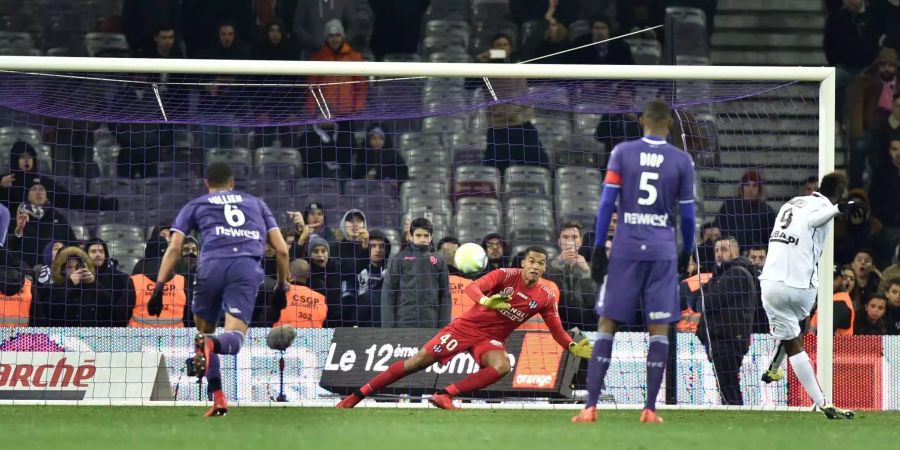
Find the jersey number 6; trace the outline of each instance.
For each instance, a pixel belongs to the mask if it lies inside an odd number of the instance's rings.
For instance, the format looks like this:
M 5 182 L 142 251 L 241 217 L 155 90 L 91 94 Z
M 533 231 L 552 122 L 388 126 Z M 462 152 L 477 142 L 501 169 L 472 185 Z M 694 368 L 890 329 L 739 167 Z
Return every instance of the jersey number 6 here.
M 230 204 L 226 204 L 224 208 L 224 216 L 226 221 L 230 226 L 235 227 L 240 227 L 246 222 L 246 218 L 243 212 L 236 206 Z
M 646 206 L 653 205 L 657 199 L 658 194 L 656 187 L 649 183 L 659 179 L 659 174 L 654 172 L 642 172 L 641 174 L 639 188 L 642 192 L 646 192 L 647 196 L 644 198 L 638 198 L 637 202 L 639 205 Z

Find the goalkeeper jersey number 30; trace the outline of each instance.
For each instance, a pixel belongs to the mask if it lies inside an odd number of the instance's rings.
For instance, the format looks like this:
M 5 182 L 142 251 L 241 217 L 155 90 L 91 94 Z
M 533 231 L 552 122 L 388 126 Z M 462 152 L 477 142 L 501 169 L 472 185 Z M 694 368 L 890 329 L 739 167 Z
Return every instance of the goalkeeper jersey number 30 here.
M 816 192 L 809 196 L 795 197 L 780 208 L 775 225 L 770 235 L 766 261 L 759 280 L 780 281 L 788 286 L 800 289 L 817 288 L 819 283 L 817 265 L 822 252 L 825 240 L 831 227 L 831 218 L 838 213 L 837 207 L 821 194 Z

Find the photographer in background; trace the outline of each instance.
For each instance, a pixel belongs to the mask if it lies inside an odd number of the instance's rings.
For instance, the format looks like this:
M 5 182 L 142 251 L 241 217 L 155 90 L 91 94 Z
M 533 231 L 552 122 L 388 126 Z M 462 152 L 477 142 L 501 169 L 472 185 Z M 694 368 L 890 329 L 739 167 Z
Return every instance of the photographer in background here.
M 874 265 L 879 268 L 887 267 L 890 263 L 893 249 L 886 235 L 883 231 L 883 225 L 879 219 L 872 217 L 868 194 L 862 189 L 857 188 L 848 191 L 848 200 L 855 202 L 860 206 L 848 214 L 835 217 L 835 260 L 841 263 L 851 262 L 859 248 L 868 248 L 873 250 Z

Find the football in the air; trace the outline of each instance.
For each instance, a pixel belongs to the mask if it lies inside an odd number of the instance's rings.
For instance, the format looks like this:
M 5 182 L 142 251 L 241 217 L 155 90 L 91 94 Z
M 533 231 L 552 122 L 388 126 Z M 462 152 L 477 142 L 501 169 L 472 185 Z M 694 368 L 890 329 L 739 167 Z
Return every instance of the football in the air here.
M 478 272 L 484 269 L 487 263 L 487 256 L 485 250 L 479 245 L 475 243 L 466 243 L 459 247 L 456 252 L 454 258 L 455 266 L 463 273 L 469 274 Z

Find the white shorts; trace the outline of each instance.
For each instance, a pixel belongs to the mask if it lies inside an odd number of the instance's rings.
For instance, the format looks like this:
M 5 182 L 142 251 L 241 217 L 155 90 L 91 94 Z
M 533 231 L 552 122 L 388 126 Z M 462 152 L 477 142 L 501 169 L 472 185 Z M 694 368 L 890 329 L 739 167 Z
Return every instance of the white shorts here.
M 762 304 L 768 317 L 771 333 L 776 339 L 783 341 L 797 338 L 801 334 L 800 322 L 808 318 L 815 302 L 817 293 L 815 288 L 802 289 L 787 286 L 780 281 L 761 280 L 761 290 Z

